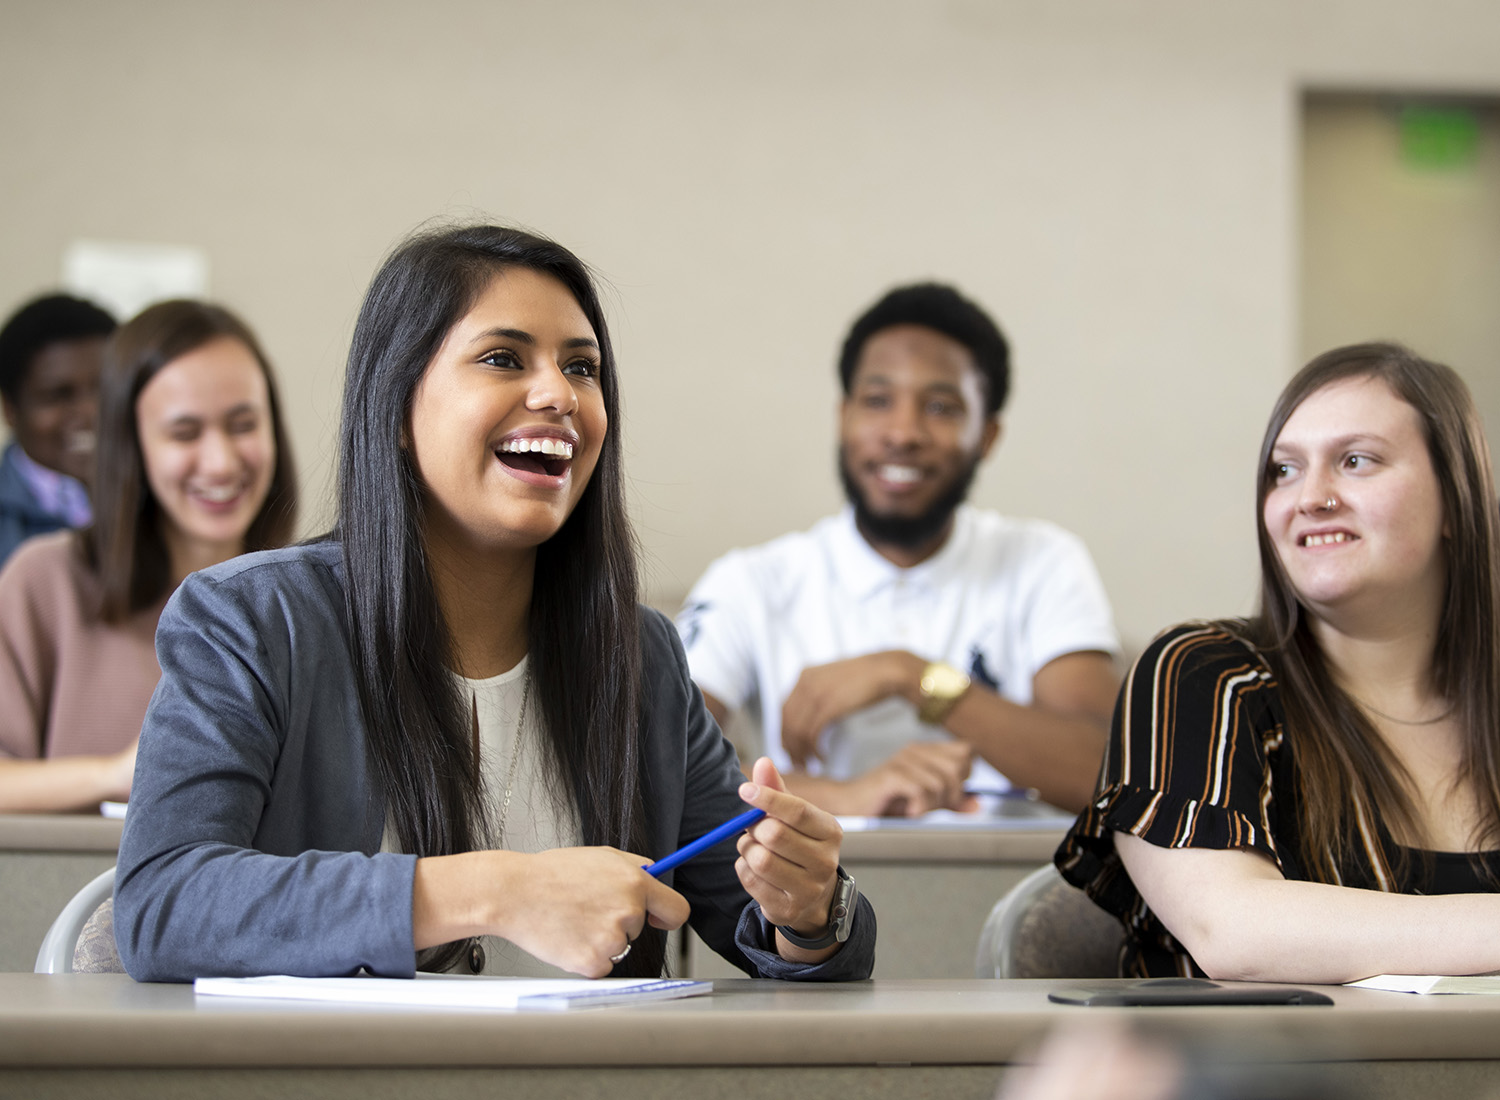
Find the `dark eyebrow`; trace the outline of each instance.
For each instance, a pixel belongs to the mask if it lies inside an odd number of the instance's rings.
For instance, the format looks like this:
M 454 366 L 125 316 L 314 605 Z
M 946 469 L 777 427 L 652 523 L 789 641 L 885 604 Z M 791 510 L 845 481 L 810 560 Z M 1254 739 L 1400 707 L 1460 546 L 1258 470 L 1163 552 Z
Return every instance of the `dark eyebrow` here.
M 201 425 L 211 419 L 195 413 L 179 413 L 169 418 L 166 423 L 169 428 L 179 425 Z M 220 415 L 222 419 L 229 419 L 246 414 L 259 414 L 259 405 L 253 402 L 243 402 L 223 411 Z
M 926 387 L 923 392 L 928 394 L 939 393 L 948 394 L 963 399 L 964 395 L 962 388 L 957 384 L 949 382 L 934 383 Z
M 1357 432 L 1329 440 L 1327 445 L 1331 450 L 1339 451 L 1365 443 L 1389 446 L 1389 440 L 1380 434 L 1372 432 Z M 1279 452 L 1288 451 L 1301 454 L 1303 447 L 1295 442 L 1283 443 L 1278 439 L 1272 450 L 1273 456 Z
M 1389 440 L 1380 434 L 1372 432 L 1358 432 L 1339 438 L 1334 441 L 1335 446 L 1341 448 L 1349 447 L 1368 442 L 1383 445 L 1389 445 Z
M 500 327 L 484 330 L 475 336 L 472 342 L 477 343 L 494 339 L 509 339 L 528 346 L 535 346 L 537 341 L 533 335 L 523 330 Z M 563 348 L 588 348 L 599 351 L 597 342 L 593 339 L 584 337 L 576 337 L 563 342 Z
M 955 383 L 945 381 L 928 383 L 919 391 L 923 397 L 929 397 L 935 394 L 942 394 L 952 396 L 962 400 L 967 400 L 961 387 Z M 895 385 L 894 381 L 887 376 L 877 373 L 871 373 L 863 376 L 851 387 L 851 391 L 864 387 L 887 387 Z
M 522 330 L 497 327 L 476 334 L 472 342 L 476 343 L 498 338 L 509 339 L 528 345 L 535 345 L 535 338 L 529 333 Z

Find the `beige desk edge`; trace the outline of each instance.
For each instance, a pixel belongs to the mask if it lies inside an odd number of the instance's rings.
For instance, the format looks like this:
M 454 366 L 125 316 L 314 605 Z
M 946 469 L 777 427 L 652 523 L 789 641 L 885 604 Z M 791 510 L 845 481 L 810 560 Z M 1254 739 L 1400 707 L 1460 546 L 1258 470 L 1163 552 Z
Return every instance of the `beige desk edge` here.
M 845 833 L 842 856 L 848 860 L 939 863 L 1040 863 L 1049 861 L 1064 832 L 1061 827 L 1040 829 L 944 830 L 878 830 Z M 0 851 L 117 851 L 123 822 L 94 815 L 0 815 Z
M 88 851 L 117 852 L 124 821 L 93 815 L 38 815 L 0 814 L 0 851 Z
M 1152 1022 L 1206 1041 L 1230 1041 L 1279 1061 L 1500 1059 L 1500 998 L 1437 998 L 1334 988 L 1335 1007 L 1226 1007 L 1183 1009 L 1090 1009 L 1050 1005 L 1045 992 L 1063 983 L 893 980 L 830 986 L 800 986 L 742 980 L 716 983 L 714 996 L 630 1007 L 555 1014 L 425 1011 L 197 1000 L 188 986 L 138 985 L 122 975 L 0 975 L 0 1067 L 81 1066 L 409 1066 L 929 1065 L 1000 1064 L 1024 1058 L 1047 1028 L 1062 1020 L 1149 1013 Z
M 1066 830 L 1059 826 L 1045 829 L 941 830 L 877 830 L 845 833 L 840 856 L 844 861 L 947 863 L 1012 863 L 1039 864 L 1049 862 Z

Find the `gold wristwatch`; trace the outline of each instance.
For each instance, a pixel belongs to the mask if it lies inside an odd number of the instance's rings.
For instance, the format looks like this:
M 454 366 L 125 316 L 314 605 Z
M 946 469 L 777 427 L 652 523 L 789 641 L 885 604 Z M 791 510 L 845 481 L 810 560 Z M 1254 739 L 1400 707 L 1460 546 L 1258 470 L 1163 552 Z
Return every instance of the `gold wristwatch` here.
M 971 683 L 970 678 L 958 669 L 946 662 L 936 661 L 927 664 L 923 671 L 920 682 L 921 703 L 918 710 L 919 718 L 925 723 L 940 725 L 967 691 Z

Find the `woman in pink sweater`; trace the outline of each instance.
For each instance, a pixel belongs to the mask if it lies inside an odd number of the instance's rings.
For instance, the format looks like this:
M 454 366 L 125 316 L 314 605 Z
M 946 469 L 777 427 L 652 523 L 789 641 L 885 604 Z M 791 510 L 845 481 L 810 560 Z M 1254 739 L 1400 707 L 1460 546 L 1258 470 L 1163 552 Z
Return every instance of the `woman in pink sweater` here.
M 153 643 L 157 620 L 171 592 L 190 573 L 244 552 L 280 546 L 291 537 L 296 511 L 295 479 L 269 366 L 248 326 L 220 306 L 180 299 L 151 306 L 117 331 L 108 346 L 102 381 L 93 525 L 85 530 L 37 537 L 24 543 L 0 571 L 0 812 L 73 811 L 129 796 L 141 721 L 160 674 Z

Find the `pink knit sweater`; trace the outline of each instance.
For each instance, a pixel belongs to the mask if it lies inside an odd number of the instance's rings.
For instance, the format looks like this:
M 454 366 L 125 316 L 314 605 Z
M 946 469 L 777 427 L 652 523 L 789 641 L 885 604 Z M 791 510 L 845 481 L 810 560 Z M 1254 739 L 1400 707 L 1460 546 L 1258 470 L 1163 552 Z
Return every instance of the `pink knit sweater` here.
M 148 702 L 160 677 L 154 646 L 155 629 L 166 599 L 117 625 L 104 624 L 94 613 L 99 596 L 99 582 L 84 560 L 77 534 L 68 530 L 25 541 L 0 570 L 0 755 L 23 758 L 116 753 L 138 738 Z

